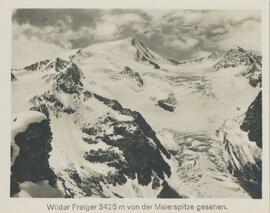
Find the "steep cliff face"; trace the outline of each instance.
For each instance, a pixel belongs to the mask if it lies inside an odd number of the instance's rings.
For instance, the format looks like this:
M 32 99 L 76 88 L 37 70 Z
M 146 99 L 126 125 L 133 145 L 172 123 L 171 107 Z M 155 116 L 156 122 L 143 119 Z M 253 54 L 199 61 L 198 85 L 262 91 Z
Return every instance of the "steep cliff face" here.
M 250 105 L 246 113 L 238 116 L 231 120 L 226 121 L 221 129 L 220 136 L 223 137 L 223 143 L 225 152 L 223 153 L 224 157 L 227 162 L 230 173 L 237 178 L 241 186 L 248 192 L 251 197 L 256 198 L 261 198 L 262 194 L 262 161 L 261 157 L 262 153 L 262 94 L 260 91 L 258 95 L 255 99 Z
M 72 64 L 63 70 L 44 77 L 43 80 L 52 85 L 51 89 L 39 95 L 34 96 L 30 101 L 32 105 L 31 110 L 39 111 L 47 116 L 51 121 L 51 126 L 53 134 L 50 164 L 57 177 L 57 187 L 60 188 L 66 197 L 80 197 L 84 196 L 103 197 L 151 196 L 156 196 L 163 186 L 160 184 L 171 175 L 171 169 L 169 165 L 166 161 L 170 156 L 157 137 L 155 132 L 140 113 L 124 107 L 117 101 L 97 94 L 93 92 L 85 85 L 83 74 L 76 65 Z M 64 126 L 69 134 L 63 134 Z
M 14 126 L 11 150 L 12 159 L 11 174 L 11 196 L 20 191 L 20 184 L 26 181 L 35 182 L 44 181 L 48 181 L 51 186 L 54 186 L 56 182 L 56 177 L 50 167 L 48 162 L 49 156 L 51 149 L 51 144 L 52 134 L 50 128 L 49 122 L 42 113 L 34 112 L 29 111 L 25 113 L 28 115 L 16 115 L 13 120 Z
M 260 92 L 256 98 L 251 104 L 248 109 L 246 113 L 246 115 L 240 127 L 243 131 L 248 132 L 248 136 L 250 141 L 252 141 L 256 142 L 257 146 L 261 148 L 262 148 L 262 92 Z

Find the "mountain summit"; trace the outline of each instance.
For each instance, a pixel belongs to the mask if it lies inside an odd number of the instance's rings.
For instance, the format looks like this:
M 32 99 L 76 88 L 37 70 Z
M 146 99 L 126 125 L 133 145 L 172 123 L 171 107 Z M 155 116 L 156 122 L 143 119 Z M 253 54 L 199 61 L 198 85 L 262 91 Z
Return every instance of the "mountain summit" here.
M 86 48 L 80 50 L 73 56 L 73 60 L 79 62 L 83 62 L 88 59 L 95 57 L 100 57 L 109 58 L 114 61 L 120 58 L 125 60 L 129 60 L 144 63 L 152 66 L 156 69 L 160 68 L 159 62 L 163 60 L 161 56 L 154 52 L 144 45 L 142 41 L 133 37 L 129 37 L 124 39 L 120 40 L 94 44 Z
M 235 67 L 239 65 L 249 66 L 254 65 L 261 67 L 261 62 L 260 57 L 256 55 L 251 52 L 249 52 L 242 48 L 238 46 L 235 46 L 226 52 L 224 55 L 214 66 L 215 69 L 218 70 L 222 68 Z

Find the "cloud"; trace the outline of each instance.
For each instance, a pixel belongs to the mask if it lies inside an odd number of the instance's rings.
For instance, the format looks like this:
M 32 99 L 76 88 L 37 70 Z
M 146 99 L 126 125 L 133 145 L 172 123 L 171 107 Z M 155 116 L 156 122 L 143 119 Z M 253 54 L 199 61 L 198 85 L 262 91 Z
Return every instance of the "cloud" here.
M 192 48 L 198 45 L 199 41 L 190 37 L 181 37 L 181 39 L 178 38 L 173 36 L 170 36 L 166 38 L 164 42 L 164 45 L 174 49 L 179 49 L 184 50 Z
M 256 50 L 257 51 L 261 51 L 261 28 L 257 21 L 251 19 L 245 21 L 238 26 L 233 26 L 230 28 L 228 33 L 225 38 L 218 43 L 220 49 L 228 49 L 235 45 L 240 46 L 246 49 Z
M 118 38 L 122 36 L 121 32 L 123 31 L 125 27 L 131 27 L 132 25 L 133 30 L 140 29 L 144 22 L 141 16 L 134 13 L 130 13 L 115 15 L 105 13 L 97 22 L 95 26 L 81 26 L 78 30 L 73 30 L 73 20 L 70 16 L 66 15 L 61 18 L 51 25 L 46 25 L 42 27 L 33 25 L 32 26 L 29 22 L 20 24 L 16 23 L 13 24 L 13 35 L 15 36 L 18 34 L 24 34 L 28 37 L 36 37 L 44 41 L 55 44 L 67 49 L 76 48 L 72 45 L 78 40 L 88 40 L 90 44 L 92 41 L 101 41 L 112 40 Z
M 83 9 L 48 9 L 44 10 L 30 9 L 19 9 L 14 12 L 13 17 L 13 36 L 24 35 L 29 40 L 36 40 L 55 45 L 65 49 L 78 48 L 82 48 L 98 42 L 114 40 L 136 35 L 144 41 L 146 45 L 163 56 L 170 57 L 177 59 L 182 59 L 193 57 L 199 52 L 225 51 L 235 45 L 243 46 L 245 48 L 260 51 L 261 35 L 261 20 L 259 11 L 247 10 L 139 10 L 117 9 L 113 10 Z
M 13 38 L 15 38 L 21 35 L 25 35 L 28 39 L 37 39 L 50 43 L 56 44 L 64 48 L 71 48 L 71 44 L 69 40 L 70 36 L 71 38 L 73 33 L 72 33 L 66 24 L 61 20 L 60 20 L 53 26 L 46 26 L 42 28 L 43 29 L 34 26 L 27 23 L 19 25 L 17 24 L 13 24 L 12 28 L 13 32 Z
M 118 37 L 121 37 L 121 29 L 124 27 L 133 25 L 134 30 L 139 29 L 143 24 L 143 20 L 141 16 L 137 14 L 133 13 L 128 13 L 124 14 L 114 15 L 108 14 L 104 15 L 98 23 L 97 22 L 96 28 L 92 29 L 93 36 L 98 40 L 109 40 L 114 39 Z
M 12 67 L 17 68 L 26 66 L 37 61 L 39 61 L 45 59 L 50 59 L 56 57 L 64 52 L 64 49 L 54 44 L 47 42 L 46 42 L 35 37 L 29 37 L 23 34 L 19 34 L 21 35 L 18 35 L 12 39 Z
M 96 26 L 83 26 L 77 30 L 73 30 L 72 23 L 73 25 L 73 20 L 71 16 L 65 15 L 60 19 L 55 21 L 54 24 L 41 27 L 38 25 L 34 25 L 29 22 L 23 22 L 19 24 L 15 21 L 12 26 L 12 49 L 13 55 L 12 64 L 15 66 L 25 66 L 35 61 L 50 57 L 55 57 L 66 49 L 77 48 L 79 44 L 84 47 L 97 41 L 111 40 L 119 37 L 126 26 L 133 26 L 133 29 L 140 29 L 143 19 L 139 15 L 132 13 L 117 15 L 112 15 L 104 13 L 104 14 Z
M 198 52 L 202 52 L 225 51 L 233 46 L 237 43 L 246 48 L 260 51 L 260 30 L 261 26 L 260 19 L 260 11 L 250 10 L 144 10 L 145 14 L 150 18 L 150 24 L 140 32 L 151 44 L 151 40 L 157 36 L 157 35 L 164 38 L 163 46 L 155 49 L 163 50 L 163 52 L 175 58 L 188 57 L 195 57 Z M 255 24 L 251 27 L 255 32 L 250 32 L 248 28 L 243 26 L 249 22 L 253 22 Z

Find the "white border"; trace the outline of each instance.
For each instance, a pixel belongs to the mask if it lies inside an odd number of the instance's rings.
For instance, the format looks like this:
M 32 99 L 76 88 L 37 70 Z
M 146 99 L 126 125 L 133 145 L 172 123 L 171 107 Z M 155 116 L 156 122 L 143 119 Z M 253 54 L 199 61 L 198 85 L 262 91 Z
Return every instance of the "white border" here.
M 0 181 L 0 212 L 6 213 L 33 212 L 46 212 L 46 203 L 65 203 L 70 204 L 74 203 L 89 204 L 104 202 L 108 203 L 112 202 L 126 204 L 134 203 L 135 204 L 152 203 L 156 202 L 178 204 L 184 203 L 189 204 L 209 204 L 214 203 L 219 204 L 226 204 L 230 210 L 218 212 L 227 212 L 242 213 L 255 212 L 262 213 L 270 212 L 269 207 L 269 110 L 269 1 L 265 0 L 200 0 L 140 0 L 98 0 L 94 1 L 80 0 L 44 0 L 40 1 L 34 0 L 15 0 L 5 1 L 1 0 L 1 15 L 0 24 L 1 28 L 0 39 L 0 65 L 1 70 L 0 85 L 0 95 L 1 99 L 0 106 L 0 116 L 1 120 L 0 124 L 1 134 L 0 163 L 1 172 Z M 11 8 L 130 8 L 153 9 L 244 9 L 256 9 L 262 11 L 262 21 L 263 73 L 263 155 L 263 199 L 259 200 L 249 199 L 189 199 L 185 200 L 171 199 L 146 199 L 148 198 L 138 199 L 131 198 L 123 199 L 94 199 L 90 198 L 76 199 L 44 199 L 24 198 L 16 199 L 9 197 L 10 155 L 9 156 L 10 144 L 11 92 L 10 79 L 11 49 Z M 146 212 L 160 212 L 158 211 L 143 211 Z M 193 211 L 181 211 L 180 212 L 191 212 Z M 61 211 L 65 213 L 71 211 Z M 107 211 L 110 212 L 119 212 L 117 211 Z M 86 211 L 77 211 L 81 213 Z M 171 213 L 176 211 L 167 211 Z M 209 211 L 200 211 L 204 213 Z

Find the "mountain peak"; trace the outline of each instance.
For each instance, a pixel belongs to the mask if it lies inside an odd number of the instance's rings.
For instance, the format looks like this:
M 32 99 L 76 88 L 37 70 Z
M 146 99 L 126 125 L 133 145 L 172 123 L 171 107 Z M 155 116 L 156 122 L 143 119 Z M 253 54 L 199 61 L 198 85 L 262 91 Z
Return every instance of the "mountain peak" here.
M 147 47 L 144 44 L 141 40 L 136 37 L 132 36 L 122 40 L 128 42 L 128 46 L 130 43 L 135 49 L 136 50 L 135 55 L 135 60 L 138 61 L 148 62 L 149 64 L 153 65 L 155 69 L 159 69 L 161 67 L 155 62 L 158 60 L 162 59 L 162 57 L 152 51 Z
M 131 36 L 127 37 L 121 40 L 124 42 L 126 42 L 133 45 L 133 46 L 139 43 L 142 43 L 142 41 L 138 38 L 135 36 Z
M 218 52 L 213 52 L 209 54 L 206 56 L 208 59 L 217 59 L 220 55 L 220 53 Z
M 131 42 L 130 43 L 134 40 L 139 40 L 134 36 L 130 36 L 123 39 L 124 40 Z
M 151 60 L 151 61 L 156 59 L 156 57 L 153 52 L 148 49 L 143 43 L 142 41 L 137 38 L 133 37 L 128 38 L 130 39 L 131 45 L 135 47 L 136 49 L 136 60 L 140 60 L 145 61 Z
M 224 57 L 231 56 L 236 57 L 234 56 L 238 57 L 240 55 L 245 55 L 249 53 L 246 51 L 246 50 L 239 46 L 236 45 L 226 51 L 224 55 Z
M 234 46 L 225 53 L 225 54 L 214 66 L 215 69 L 218 70 L 221 68 L 235 67 L 239 65 L 247 66 L 251 66 L 252 65 L 260 67 L 261 66 L 261 62 L 260 61 L 259 56 L 255 55 L 256 54 L 251 54 L 240 46 Z
M 143 49 L 147 51 L 148 53 L 149 51 L 149 50 L 140 39 L 134 36 L 130 36 L 132 37 L 128 37 L 125 39 L 122 40 L 125 41 L 126 41 L 137 49 Z
M 127 60 L 135 60 L 136 62 L 140 62 L 145 64 L 149 64 L 156 69 L 160 69 L 160 65 L 158 65 L 159 60 L 160 61 L 164 59 L 159 55 L 144 45 L 142 41 L 138 38 L 134 36 L 130 36 L 119 40 L 110 41 L 93 44 L 87 47 L 76 53 L 74 57 L 72 57 L 72 62 L 86 63 L 86 60 L 92 60 L 96 58 L 103 58 L 106 60 L 115 60 L 115 58 L 124 58 Z
M 143 44 L 141 40 L 135 37 L 131 37 L 129 38 L 130 40 L 132 45 Z
M 232 46 L 234 47 L 230 49 L 232 50 L 236 50 L 241 52 L 245 52 L 247 51 L 242 48 L 242 47 L 235 45 L 236 46 Z

